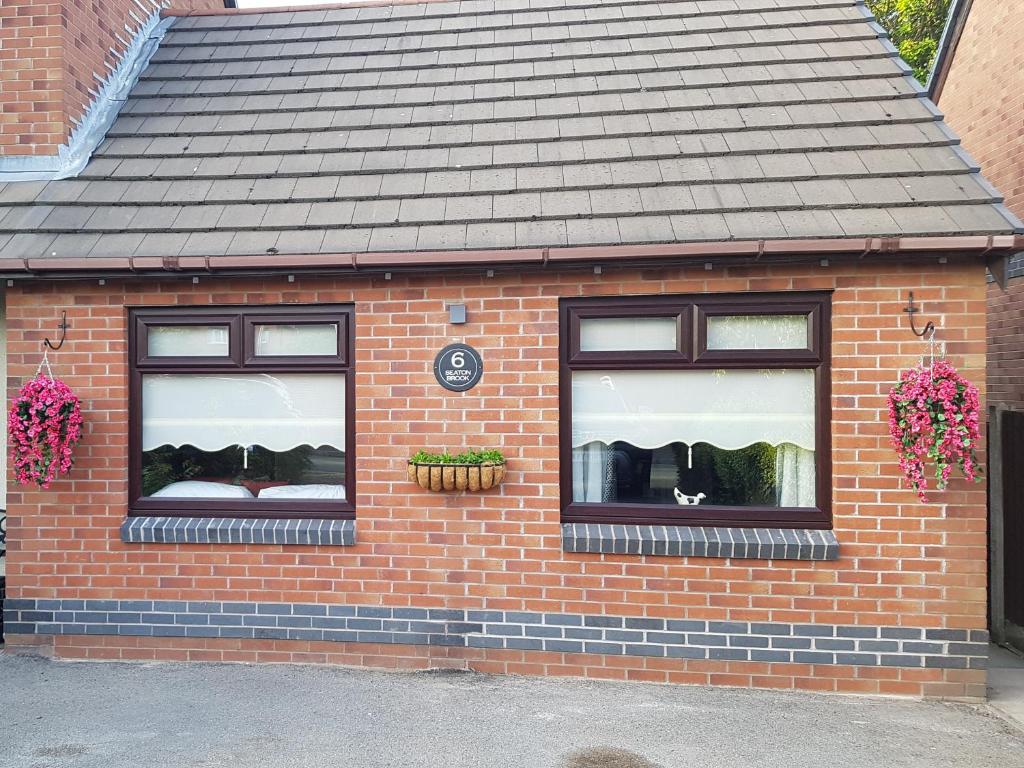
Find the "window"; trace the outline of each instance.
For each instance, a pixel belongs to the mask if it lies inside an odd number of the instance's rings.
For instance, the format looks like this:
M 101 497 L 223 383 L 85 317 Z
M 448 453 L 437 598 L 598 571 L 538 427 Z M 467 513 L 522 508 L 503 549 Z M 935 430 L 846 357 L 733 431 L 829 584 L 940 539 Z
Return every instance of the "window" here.
M 353 428 L 352 309 L 338 306 L 285 307 L 131 310 L 129 352 L 132 364 L 130 402 L 130 515 L 353 518 Z
M 828 346 L 829 296 L 823 293 L 794 293 L 562 300 L 561 488 L 563 521 L 770 527 L 830 527 L 831 489 Z

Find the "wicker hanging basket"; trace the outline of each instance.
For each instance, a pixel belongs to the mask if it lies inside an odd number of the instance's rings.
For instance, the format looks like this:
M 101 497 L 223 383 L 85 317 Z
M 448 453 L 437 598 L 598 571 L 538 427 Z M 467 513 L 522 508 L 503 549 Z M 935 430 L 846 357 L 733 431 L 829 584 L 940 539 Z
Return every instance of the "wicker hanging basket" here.
M 424 463 L 408 461 L 408 474 L 409 480 L 417 483 L 422 489 L 436 492 L 467 491 L 485 491 L 500 485 L 505 477 L 505 463 L 462 464 L 446 463 Z

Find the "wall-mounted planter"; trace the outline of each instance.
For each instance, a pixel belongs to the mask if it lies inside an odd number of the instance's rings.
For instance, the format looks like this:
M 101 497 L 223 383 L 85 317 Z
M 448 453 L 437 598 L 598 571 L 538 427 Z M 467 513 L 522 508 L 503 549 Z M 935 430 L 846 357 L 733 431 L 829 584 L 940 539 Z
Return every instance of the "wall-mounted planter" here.
M 488 490 L 501 484 L 505 475 L 505 463 L 464 464 L 415 462 L 410 460 L 408 464 L 408 477 L 422 488 L 436 492 L 447 491 L 479 491 Z

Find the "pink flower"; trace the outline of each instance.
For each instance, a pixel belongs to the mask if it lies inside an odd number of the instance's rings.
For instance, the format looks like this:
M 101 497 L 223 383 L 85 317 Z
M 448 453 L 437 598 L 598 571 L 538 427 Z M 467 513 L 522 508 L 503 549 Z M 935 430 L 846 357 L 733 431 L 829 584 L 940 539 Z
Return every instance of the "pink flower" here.
M 979 442 L 979 391 L 959 374 L 949 362 L 941 360 L 930 366 L 920 366 L 904 371 L 898 384 L 891 390 L 888 400 L 890 436 L 898 455 L 899 467 L 921 500 L 925 502 L 928 483 L 925 474 L 925 461 L 934 461 L 937 490 L 945 489 L 954 466 L 958 466 L 968 480 L 979 480 L 976 448 Z
M 12 470 L 18 482 L 24 484 L 35 483 L 46 489 L 59 473 L 67 474 L 73 463 L 72 451 L 82 436 L 82 418 L 79 399 L 64 382 L 40 375 L 23 386 L 8 414 L 8 432 L 11 445 Z

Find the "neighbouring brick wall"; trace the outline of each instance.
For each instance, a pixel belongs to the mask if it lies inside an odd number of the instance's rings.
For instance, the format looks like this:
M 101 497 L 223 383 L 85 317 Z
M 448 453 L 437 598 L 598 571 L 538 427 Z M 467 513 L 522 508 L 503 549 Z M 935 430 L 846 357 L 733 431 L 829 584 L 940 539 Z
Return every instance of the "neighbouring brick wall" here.
M 1024 46 L 1024 15 L 1017 0 L 974 0 L 938 102 L 950 126 L 962 139 L 963 145 L 977 160 L 985 177 L 1004 194 L 1008 208 L 1024 220 Z M 1024 409 L 1024 275 L 1024 263 L 1019 262 L 1005 291 L 994 284 L 989 286 L 988 356 L 989 404 Z
M 1024 132 L 1020 129 L 1024 118 L 1024 17 L 1018 0 L 974 0 L 940 96 L 939 104 L 951 128 L 961 137 L 963 145 L 977 160 L 985 177 L 1004 194 L 1008 206 L 1019 218 L 1024 218 Z
M 917 263 L 691 268 L 567 271 L 384 277 L 208 278 L 163 281 L 17 282 L 8 291 L 9 394 L 37 369 L 42 337 L 51 333 L 65 308 L 71 327 L 63 350 L 50 355 L 55 371 L 82 397 L 88 426 L 71 477 L 45 490 L 13 487 L 10 497 L 8 588 L 18 623 L 65 633 L 8 637 L 16 644 L 44 644 L 65 657 L 344 662 L 389 667 L 466 666 L 486 671 L 911 695 L 984 696 L 985 680 L 978 649 L 986 638 L 985 486 L 956 479 L 934 504 L 922 505 L 900 483 L 887 433 L 884 396 L 902 368 L 916 362 L 926 347 L 908 331 L 902 311 L 909 289 L 940 328 L 952 360 L 984 390 L 984 267 L 922 260 Z M 834 520 L 840 559 L 820 562 L 563 553 L 559 515 L 558 300 L 559 296 L 834 289 L 832 343 Z M 126 305 L 274 304 L 354 301 L 356 334 L 356 544 L 350 547 L 216 544 L 125 544 L 119 534 L 127 503 Z M 420 447 L 500 447 L 509 458 L 509 475 L 499 490 L 477 494 L 430 494 L 407 480 L 405 459 Z M 484 354 L 485 378 L 468 393 L 446 393 L 432 378 L 435 351 L 456 339 L 472 344 Z M 469 323 L 448 325 L 445 303 L 466 302 Z
M 59 147 L 67 142 L 75 121 L 81 119 L 93 101 L 93 95 L 115 67 L 143 21 L 166 4 L 148 0 L 67 0 L 63 2 L 47 2 L 43 0 L 4 0 L 0 9 L 0 155 L 56 155 Z M 175 0 L 170 5 L 181 10 L 223 8 L 223 0 Z
M 989 405 L 1024 410 L 1024 274 L 1009 278 L 1006 290 L 993 282 L 988 285 L 988 358 Z M 1013 272 L 1024 272 L 1024 260 L 1020 260 L 1020 269 Z
M 35 0 L 5 0 L 0 9 L 0 155 L 54 154 L 66 138 L 65 115 L 60 83 L 62 72 L 62 19 L 60 3 Z

